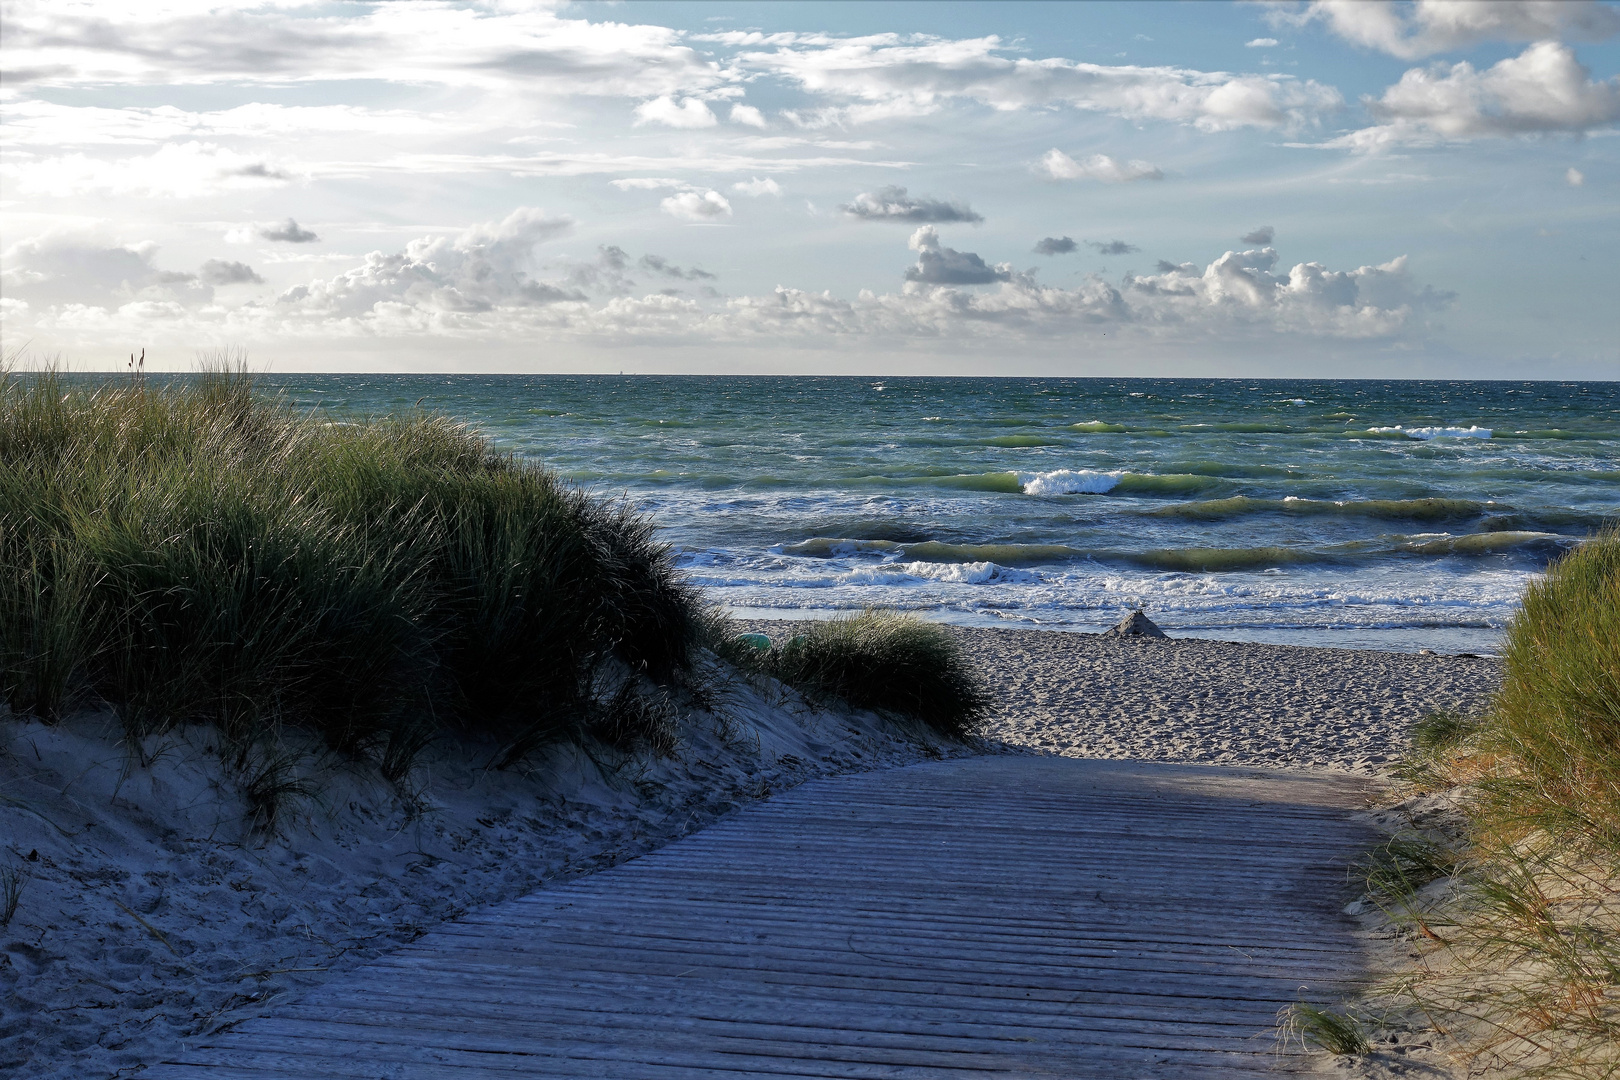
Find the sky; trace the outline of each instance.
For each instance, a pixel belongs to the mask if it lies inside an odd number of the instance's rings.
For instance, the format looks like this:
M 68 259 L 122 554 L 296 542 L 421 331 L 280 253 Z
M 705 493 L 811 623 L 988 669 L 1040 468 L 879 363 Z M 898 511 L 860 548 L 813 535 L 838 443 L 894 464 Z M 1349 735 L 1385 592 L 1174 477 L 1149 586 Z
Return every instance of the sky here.
M 1234 377 L 1620 378 L 1620 4 L 1577 0 L 1327 0 L 1268 3 L 701 3 L 394 0 L 378 3 L 0 0 L 0 344 L 11 363 L 109 369 L 143 349 L 155 371 L 233 355 L 274 371 L 675 372 Z

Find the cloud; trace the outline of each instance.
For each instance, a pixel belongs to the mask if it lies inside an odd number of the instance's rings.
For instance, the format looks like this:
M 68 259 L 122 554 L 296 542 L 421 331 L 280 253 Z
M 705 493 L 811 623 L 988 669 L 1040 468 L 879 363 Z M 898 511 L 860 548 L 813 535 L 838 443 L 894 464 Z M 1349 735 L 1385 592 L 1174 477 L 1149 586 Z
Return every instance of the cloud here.
M 533 95 L 671 98 L 710 90 L 731 79 L 720 65 L 699 55 L 674 28 L 562 18 L 546 4 L 377 4 L 336 11 L 304 3 L 226 4 L 77 4 L 66 7 L 51 0 L 12 0 L 6 6 L 5 70 L 11 85 L 153 84 L 275 84 L 345 80 L 476 87 Z
M 623 178 L 610 181 L 611 184 L 622 191 L 633 190 L 687 189 L 692 186 L 678 179 L 672 178 L 644 177 L 640 178 Z
M 1258 227 L 1240 238 L 1245 243 L 1266 246 L 1272 245 L 1275 235 L 1274 227 L 1268 225 Z
M 92 158 L 80 153 L 45 157 L 13 152 L 0 168 L 0 175 L 10 176 L 24 194 L 63 196 L 96 193 L 153 197 L 194 198 L 228 190 L 245 190 L 280 186 L 295 178 L 291 171 L 271 164 L 261 157 L 222 148 L 211 143 L 194 142 L 165 144 L 152 154 L 110 159 Z
M 1087 245 L 1095 249 L 1099 254 L 1108 255 L 1121 255 L 1139 252 L 1140 248 L 1119 239 L 1105 242 L 1093 241 L 1086 241 Z
M 1482 138 L 1562 132 L 1579 133 L 1611 125 L 1620 119 L 1620 77 L 1596 82 L 1569 47 L 1553 42 L 1539 42 L 1481 72 L 1467 62 L 1409 70 L 1378 99 L 1368 99 L 1365 104 L 1378 123 L 1323 144 L 1367 153 L 1399 145 L 1423 146 Z
M 301 244 L 318 242 L 320 238 L 315 232 L 301 227 L 290 217 L 281 222 L 275 223 L 259 223 L 230 230 L 225 235 L 226 241 L 234 243 L 249 243 L 256 239 L 274 242 Z
M 220 286 L 239 284 L 264 284 L 263 279 L 249 266 L 243 262 L 215 259 L 209 259 L 202 264 L 198 277 L 209 285 Z
M 1277 39 L 1268 37 L 1259 37 L 1251 40 L 1245 43 L 1245 47 L 1250 48 L 1272 48 L 1278 46 L 1279 42 Z
M 742 52 L 735 60 L 741 68 L 771 73 L 798 83 L 807 92 L 853 102 L 828 112 L 788 117 L 813 123 L 858 123 L 929 114 L 955 100 L 974 101 L 1000 111 L 1065 106 L 1138 120 L 1154 119 L 1188 123 L 1210 132 L 1244 127 L 1293 128 L 1308 125 L 1343 103 L 1334 88 L 1281 75 L 1239 75 L 1168 67 L 1108 66 L 1057 58 L 1033 59 L 1009 52 L 998 37 L 956 40 L 919 35 L 883 34 L 857 38 L 837 39 L 777 35 L 761 43 L 777 46 L 773 52 Z
M 852 203 L 839 207 L 846 215 L 864 220 L 883 220 L 913 223 L 979 223 L 985 219 L 965 203 L 944 201 L 926 197 L 909 197 L 906 187 L 888 186 L 874 192 L 858 194 Z
M 1524 43 L 1552 40 L 1601 41 L 1620 33 L 1620 9 L 1590 0 L 1494 0 L 1488 4 L 1453 0 L 1417 0 L 1412 6 L 1398 6 L 1386 0 L 1316 0 L 1299 13 L 1274 8 L 1269 17 L 1280 24 L 1302 25 L 1317 19 L 1326 23 L 1331 32 L 1351 42 L 1405 59 L 1415 59 L 1441 52 L 1458 50 L 1487 41 Z
M 1005 264 L 994 267 L 987 265 L 979 255 L 941 246 L 937 231 L 932 225 L 925 225 L 915 230 L 908 243 L 911 249 L 919 253 L 917 263 L 905 271 L 905 281 L 933 285 L 972 285 L 1011 280 L 1011 268 Z
M 681 192 L 661 200 L 660 207 L 664 212 L 688 221 L 711 221 L 732 215 L 732 209 L 728 200 L 717 191 L 711 190 L 701 192 L 693 190 Z
M 1566 171 L 1565 178 L 1568 185 L 1574 187 L 1579 187 L 1584 185 L 1585 177 L 1581 171 L 1574 167 L 1571 167 Z
M 283 292 L 279 303 L 293 310 L 330 317 L 361 317 L 395 305 L 423 311 L 466 315 L 506 308 L 522 308 L 585 299 L 584 293 L 537 279 L 537 247 L 572 230 L 570 218 L 549 216 L 538 209 L 524 207 L 515 210 L 502 221 L 472 226 L 455 237 L 427 237 L 410 242 L 401 254 L 370 253 L 362 265 L 330 279 L 318 279 Z
M 638 265 L 649 272 L 662 276 L 685 280 L 714 280 L 716 275 L 697 268 L 684 269 L 657 255 L 645 254 L 638 261 Z
M 1122 163 L 1109 156 L 1100 154 L 1090 156 L 1082 162 L 1074 159 L 1054 147 L 1040 159 L 1039 166 L 1050 178 L 1059 180 L 1092 179 L 1108 182 L 1127 182 L 1141 180 L 1163 180 L 1163 173 L 1159 168 L 1146 161 L 1136 160 Z
M 153 262 L 158 247 L 153 243 L 116 244 L 92 232 L 66 230 L 25 238 L 0 253 L 0 281 L 7 296 L 37 305 L 95 305 L 112 308 L 143 302 L 190 308 L 211 302 L 214 290 L 194 274 L 160 270 Z
M 756 197 L 767 195 L 779 195 L 783 192 L 779 184 L 772 178 L 760 178 L 756 177 L 746 181 L 740 181 L 731 185 L 731 190 L 741 194 Z
M 728 118 L 734 123 L 763 129 L 767 126 L 766 121 L 760 110 L 755 107 L 739 103 L 733 105 Z
M 643 103 L 634 110 L 637 124 L 658 123 L 681 129 L 695 129 L 717 126 L 718 120 L 706 103 L 698 99 L 689 97 L 682 100 L 678 105 L 671 96 L 663 96 Z
M 1067 236 L 1059 238 L 1047 237 L 1038 241 L 1033 249 L 1035 253 L 1049 256 L 1072 253 L 1077 249 L 1077 242 Z

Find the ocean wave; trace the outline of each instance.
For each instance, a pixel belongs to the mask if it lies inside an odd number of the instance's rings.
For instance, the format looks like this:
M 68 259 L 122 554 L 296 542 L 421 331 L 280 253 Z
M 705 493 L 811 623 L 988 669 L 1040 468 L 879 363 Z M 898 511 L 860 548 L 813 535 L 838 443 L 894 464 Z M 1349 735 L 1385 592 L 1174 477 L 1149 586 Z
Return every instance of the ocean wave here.
M 1425 441 L 1437 438 L 1459 438 L 1492 439 L 1494 429 L 1478 426 L 1461 427 L 1457 426 L 1421 426 L 1407 427 L 1396 425 L 1392 426 L 1369 428 L 1369 432 L 1376 435 L 1398 435 L 1406 438 Z
M 1048 563 L 1088 557 L 1089 552 L 1065 545 L 1000 543 L 965 544 L 930 541 L 904 546 L 902 558 L 928 562 L 991 562 L 1004 565 L 1023 563 Z
M 1431 522 L 1472 518 L 1493 510 L 1512 511 L 1511 507 L 1473 500 L 1448 498 L 1349 500 L 1323 500 L 1289 496 L 1282 499 L 1268 499 L 1245 496 L 1177 504 L 1144 512 L 1149 516 L 1182 518 L 1196 520 L 1219 520 L 1268 513 L 1314 516 L 1333 515 L 1391 520 L 1409 520 Z
M 1030 448 L 1046 446 L 1064 445 L 1062 441 L 1036 435 L 1008 435 L 985 439 L 981 445 L 1000 448 Z
M 815 558 L 831 558 L 865 554 L 888 554 L 901 550 L 901 545 L 893 541 L 817 537 L 799 542 L 779 545 L 771 550 L 777 553 L 793 556 Z
M 1124 433 L 1129 430 L 1125 425 L 1098 420 L 1093 420 L 1070 425 L 1070 429 L 1086 433 Z
M 1119 486 L 1126 473 L 1122 471 L 1064 470 L 1039 473 L 1016 474 L 1023 494 L 1034 495 L 1104 494 Z

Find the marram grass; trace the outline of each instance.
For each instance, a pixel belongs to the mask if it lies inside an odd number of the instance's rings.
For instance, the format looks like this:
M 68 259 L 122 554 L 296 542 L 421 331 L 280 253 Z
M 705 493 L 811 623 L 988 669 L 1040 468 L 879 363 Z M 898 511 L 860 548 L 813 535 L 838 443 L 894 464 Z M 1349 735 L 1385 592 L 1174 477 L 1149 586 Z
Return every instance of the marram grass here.
M 424 415 L 336 424 L 255 394 L 247 377 L 218 373 L 157 388 L 112 382 L 87 388 L 47 375 L 0 375 L 0 692 L 13 710 L 53 718 L 75 703 L 109 702 L 136 736 L 193 719 L 217 723 L 242 752 L 289 724 L 318 732 L 336 749 L 373 750 L 392 768 L 424 739 L 423 726 L 489 736 L 522 748 L 596 728 L 622 743 L 637 737 L 612 710 L 629 680 L 677 680 L 690 667 L 702 614 L 697 597 L 680 582 L 649 521 L 621 505 L 588 496 L 539 467 L 496 453 L 483 437 L 443 417 Z M 604 688 L 603 671 L 621 672 L 617 685 Z
M 1417 1008 L 1444 1032 L 1475 1075 L 1584 1078 L 1620 1077 L 1620 537 L 1611 531 L 1584 544 L 1530 586 L 1505 641 L 1503 686 L 1489 710 L 1479 719 L 1433 716 L 1414 732 L 1414 750 L 1403 773 L 1423 790 L 1467 785 L 1468 843 L 1445 894 L 1408 905 L 1405 916 L 1427 939 L 1419 966 L 1383 987 L 1383 997 Z
M 738 666 L 774 677 L 816 698 L 839 700 L 851 706 L 907 718 L 949 738 L 968 736 L 990 712 L 993 699 L 948 629 L 906 614 L 875 609 L 810 624 L 784 642 L 763 649 L 723 627 L 718 636 L 721 653 Z

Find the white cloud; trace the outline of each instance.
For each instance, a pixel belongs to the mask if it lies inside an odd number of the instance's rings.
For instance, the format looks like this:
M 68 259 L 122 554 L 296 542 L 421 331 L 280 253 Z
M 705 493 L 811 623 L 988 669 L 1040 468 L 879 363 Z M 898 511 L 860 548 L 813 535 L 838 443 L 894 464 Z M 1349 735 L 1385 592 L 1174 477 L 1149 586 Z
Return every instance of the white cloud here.
M 634 111 L 638 124 L 657 123 L 680 129 L 691 129 L 711 127 L 718 125 L 718 120 L 705 102 L 689 97 L 678 103 L 671 96 L 663 96 L 640 104 Z
M 1418 0 L 1409 7 L 1384 0 L 1316 0 L 1299 13 L 1276 8 L 1270 15 L 1277 22 L 1298 25 L 1315 20 L 1324 21 L 1333 33 L 1349 41 L 1405 59 L 1414 59 L 1490 41 L 1526 43 L 1550 40 L 1602 41 L 1620 32 L 1620 9 L 1590 0 L 1493 0 L 1487 3 L 1474 0 Z
M 1366 152 L 1397 145 L 1433 145 L 1441 142 L 1557 132 L 1582 132 L 1614 124 L 1620 117 L 1620 77 L 1596 82 L 1568 47 L 1554 42 L 1539 42 L 1481 72 L 1466 62 L 1409 70 L 1378 99 L 1367 101 L 1367 108 L 1380 123 L 1331 141 L 1327 144 Z
M 681 42 L 681 33 L 671 28 L 561 18 L 547 6 L 489 4 L 475 7 L 441 3 L 383 3 L 344 13 L 313 4 L 180 5 L 10 0 L 6 6 L 7 31 L 0 55 L 10 86 L 106 84 L 281 84 L 291 81 L 376 80 L 418 85 L 475 86 L 563 96 L 601 95 L 645 98 L 705 91 L 728 81 L 725 71 Z
M 1236 75 L 1167 67 L 1107 66 L 1056 58 L 1042 59 L 1000 55 L 1006 50 L 998 37 L 958 40 L 892 34 L 821 42 L 786 41 L 774 51 L 739 54 L 738 65 L 792 79 L 809 92 L 859 102 L 827 111 L 783 114 L 805 126 L 859 122 L 928 114 L 954 99 L 973 100 L 1000 111 L 1063 105 L 1136 119 L 1159 119 L 1190 123 L 1206 130 L 1295 127 L 1313 122 L 1324 112 L 1343 104 L 1335 89 L 1278 75 Z
M 94 232 L 62 230 L 23 239 L 0 253 L 0 280 L 7 295 L 37 305 L 95 305 L 110 307 L 149 302 L 188 307 L 205 304 L 213 300 L 213 288 L 190 273 L 160 270 L 153 262 L 158 247 L 153 243 L 117 244 Z
M 717 191 L 682 191 L 662 200 L 660 206 L 664 212 L 681 219 L 691 221 L 711 221 L 731 215 L 732 211 L 729 201 Z
M 941 245 L 936 227 L 924 224 L 909 237 L 908 246 L 919 254 L 917 263 L 905 271 L 905 279 L 910 282 L 932 285 L 964 285 L 985 284 L 1012 279 L 1012 271 L 1009 265 L 990 266 L 976 253 L 959 251 Z
M 290 216 L 282 222 L 258 223 L 234 228 L 226 232 L 224 239 L 231 243 L 249 243 L 259 240 L 274 242 L 299 244 L 319 242 L 320 238 L 314 231 L 303 228 Z
M 467 130 L 467 119 L 432 116 L 396 110 L 378 110 L 346 105 L 298 106 L 253 103 L 225 110 L 198 113 L 169 106 L 112 108 L 86 105 L 72 106 L 37 100 L 20 100 L 0 104 L 0 115 L 9 145 L 37 147 L 147 145 L 185 139 L 270 138 L 353 133 L 417 136 Z
M 463 315 L 585 299 L 578 291 L 538 279 L 538 246 L 571 231 L 572 220 L 527 207 L 515 210 L 503 220 L 469 227 L 456 237 L 427 237 L 411 242 L 401 254 L 370 253 L 362 265 L 330 279 L 318 279 L 285 291 L 279 303 L 292 310 L 329 317 L 353 318 L 399 308 Z
M 1259 37 L 1251 40 L 1245 43 L 1245 47 L 1250 48 L 1272 48 L 1278 46 L 1279 42 L 1278 39 L 1267 37 Z
M 741 103 L 732 105 L 729 116 L 731 122 L 763 129 L 767 126 L 765 118 L 758 108 Z
M 741 194 L 753 197 L 760 197 L 766 195 L 782 195 L 782 189 L 775 179 L 767 177 L 763 178 L 755 177 L 747 181 L 740 181 L 731 185 L 732 190 Z
M 611 185 L 623 191 L 636 190 L 677 189 L 691 187 L 686 182 L 673 178 L 665 178 L 647 177 L 645 178 L 623 178 L 610 181 Z
M 964 202 L 942 200 L 923 196 L 911 197 L 905 187 L 889 186 L 873 192 L 859 193 L 851 203 L 841 207 L 844 213 L 858 219 L 875 221 L 980 223 L 984 218 Z
M 1585 181 L 1585 176 L 1581 171 L 1574 167 L 1569 167 L 1565 174 L 1566 183 L 1570 186 L 1575 187 L 1583 186 Z
M 22 273 L 50 274 L 59 283 L 82 282 L 84 257 L 43 256 L 20 245 L 5 252 L 8 331 L 122 340 L 161 326 L 175 331 L 170 340 L 350 341 L 429 342 L 437 338 L 496 344 L 544 336 L 608 346 L 645 342 L 714 345 L 763 341 L 844 350 L 853 344 L 913 340 L 946 344 L 1063 342 L 1099 329 L 1134 340 L 1203 349 L 1212 343 L 1268 349 L 1280 334 L 1304 340 L 1401 340 L 1425 334 L 1430 316 L 1450 299 L 1412 280 L 1404 257 L 1341 272 L 1307 261 L 1280 273 L 1272 248 L 1227 252 L 1207 265 L 1162 263 L 1158 274 L 1109 282 L 1093 276 L 1073 287 L 1044 286 L 1030 275 L 945 246 L 931 225 L 913 232 L 909 245 L 919 256 L 899 291 L 844 297 L 784 287 L 766 295 L 631 296 L 625 273 L 632 261 L 620 248 L 605 245 L 599 259 L 556 281 L 541 277 L 537 246 L 567 231 L 568 221 L 522 209 L 502 222 L 469 229 L 456 238 L 423 237 L 396 254 L 374 252 L 348 271 L 288 290 L 276 304 L 227 308 L 188 301 L 185 294 L 200 287 L 189 275 L 164 275 L 151 265 L 151 247 L 81 244 L 103 287 L 93 298 L 79 284 L 62 292 L 20 292 L 11 285 Z M 706 274 L 649 254 L 634 265 L 660 278 L 702 279 Z
M 1038 168 L 1051 178 L 1060 180 L 1093 179 L 1108 182 L 1126 182 L 1140 180 L 1162 180 L 1164 175 L 1159 168 L 1146 161 L 1134 160 L 1122 163 L 1107 155 L 1100 154 L 1092 155 L 1083 161 L 1077 161 L 1054 147 L 1040 159 Z
M 220 286 L 239 284 L 264 284 L 263 279 L 247 264 L 237 261 L 210 259 L 202 264 L 198 275 L 201 280 L 211 285 Z
M 22 193 L 58 196 L 92 193 L 184 198 L 208 195 L 222 191 L 277 187 L 299 177 L 295 171 L 259 155 L 243 154 L 207 142 L 167 143 L 153 154 L 111 159 L 94 158 L 77 153 L 42 158 L 14 151 L 0 167 L 0 173 L 13 179 Z

